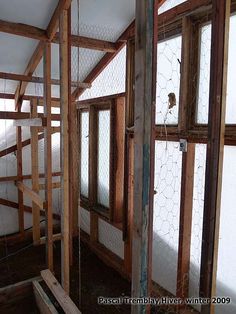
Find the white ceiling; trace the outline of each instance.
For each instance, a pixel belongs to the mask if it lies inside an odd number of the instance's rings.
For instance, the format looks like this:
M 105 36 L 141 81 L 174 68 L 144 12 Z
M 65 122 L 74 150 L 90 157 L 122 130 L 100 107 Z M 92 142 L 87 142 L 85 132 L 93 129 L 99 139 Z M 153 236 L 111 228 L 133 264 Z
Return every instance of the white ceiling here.
M 133 20 L 135 15 L 135 0 L 72 0 L 72 33 L 78 34 L 78 9 L 77 4 L 79 1 L 79 19 L 80 27 L 79 31 L 80 35 L 101 39 L 112 41 L 116 41 L 120 35 Z M 0 19 L 13 22 L 24 23 L 46 29 L 46 28 L 59 0 L 0 0 Z M 23 74 L 28 62 L 36 47 L 38 41 L 0 32 L 0 72 L 9 72 Z M 79 57 L 80 69 L 80 80 L 83 80 L 86 76 L 102 57 L 105 53 L 86 49 L 80 49 Z M 52 78 L 59 78 L 59 52 L 58 45 L 52 44 Z M 0 80 L 0 92 L 13 93 L 18 82 Z M 74 81 L 77 77 L 77 69 L 78 60 L 77 49 L 72 49 L 72 78 Z M 28 84 L 27 93 L 34 94 L 36 89 L 41 90 L 40 85 L 36 88 L 35 84 Z M 36 70 L 35 75 L 43 76 L 43 64 L 42 60 Z M 59 89 L 55 87 L 53 90 L 53 96 L 58 96 Z

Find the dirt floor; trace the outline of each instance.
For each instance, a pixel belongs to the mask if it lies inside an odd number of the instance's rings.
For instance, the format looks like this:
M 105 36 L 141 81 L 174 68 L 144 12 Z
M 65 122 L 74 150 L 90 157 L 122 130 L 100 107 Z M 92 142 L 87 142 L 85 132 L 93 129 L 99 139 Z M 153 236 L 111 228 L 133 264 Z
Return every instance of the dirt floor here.
M 81 310 L 83 314 L 100 313 L 108 314 L 111 313 L 130 313 L 130 306 L 107 306 L 97 305 L 97 297 L 102 296 L 117 297 L 123 295 L 130 296 L 130 284 L 125 280 L 114 270 L 106 265 L 93 253 L 89 249 L 85 244 L 81 244 L 81 291 L 80 293 L 78 283 L 80 282 L 79 275 L 79 250 L 76 243 L 74 247 L 75 257 L 75 262 L 71 269 L 71 297 Z M 28 279 L 39 275 L 41 270 L 46 268 L 45 259 L 45 245 L 35 247 L 29 242 L 25 242 L 14 246 L 0 245 L 0 287 L 2 287 Z M 32 313 L 38 313 L 34 300 L 33 294 L 31 298 L 27 298 L 12 306 L 11 311 L 9 309 L 4 313 L 0 310 L 0 314 L 19 313 L 29 314 Z M 54 249 L 55 273 L 57 278 L 60 279 L 60 242 L 56 242 Z M 79 301 L 79 296 L 81 292 L 81 304 Z M 10 257 L 3 259 L 6 255 Z M 20 251 L 16 254 L 13 254 L 17 251 Z

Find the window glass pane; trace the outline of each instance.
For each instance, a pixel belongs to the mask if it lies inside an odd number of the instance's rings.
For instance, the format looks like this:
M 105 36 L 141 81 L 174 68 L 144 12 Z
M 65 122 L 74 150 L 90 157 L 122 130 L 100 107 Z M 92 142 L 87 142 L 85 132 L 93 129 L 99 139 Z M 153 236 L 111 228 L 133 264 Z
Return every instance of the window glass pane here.
M 211 23 L 202 27 L 200 35 L 201 39 L 200 44 L 201 44 L 200 55 L 200 63 L 199 80 L 197 109 L 197 123 L 202 124 L 208 124 L 209 98 L 210 71 L 211 47 Z M 236 109 L 235 105 L 236 101 L 236 94 L 234 90 L 236 75 L 235 76 L 236 61 L 235 57 L 236 53 L 236 44 L 235 40 L 236 32 L 236 15 L 230 17 L 229 47 L 228 66 L 227 88 L 226 109 L 226 120 L 225 120 L 227 124 L 236 124 Z
M 88 163 L 89 157 L 89 113 L 87 112 L 82 112 L 81 115 L 81 184 L 80 188 L 81 190 L 81 194 L 86 197 L 88 197 L 89 177 L 89 161 Z
M 222 180 L 222 189 L 221 204 L 220 221 L 219 244 L 217 274 L 216 295 L 221 296 L 229 296 L 232 302 L 228 305 L 217 305 L 215 311 L 216 314 L 227 314 L 236 313 L 236 240 L 236 230 L 235 226 L 236 220 L 236 213 L 235 209 L 236 199 L 236 183 L 235 179 L 236 175 L 236 147 L 230 146 L 225 146 L 224 149 L 223 175 Z
M 197 114 L 197 123 L 202 124 L 207 124 L 208 122 L 209 95 L 210 72 L 210 64 L 211 42 L 211 24 L 209 24 L 202 27 L 200 33 L 200 64 L 198 89 Z
M 110 111 L 108 110 L 98 111 L 98 188 L 97 193 L 98 203 L 105 206 L 109 208 L 109 191 L 110 169 Z
M 157 55 L 158 61 L 157 70 L 156 111 L 156 124 L 178 124 L 179 97 L 180 83 L 180 74 L 181 52 L 181 41 L 182 37 L 179 36 L 174 38 L 164 41 L 158 44 Z
M 179 143 L 173 142 L 156 141 L 155 152 L 155 189 L 156 193 L 154 196 L 153 231 L 153 266 L 152 279 L 168 291 L 174 294 L 176 293 L 176 283 L 177 274 L 178 252 L 179 230 L 180 198 L 181 179 L 182 159 L 182 152 L 179 151 Z

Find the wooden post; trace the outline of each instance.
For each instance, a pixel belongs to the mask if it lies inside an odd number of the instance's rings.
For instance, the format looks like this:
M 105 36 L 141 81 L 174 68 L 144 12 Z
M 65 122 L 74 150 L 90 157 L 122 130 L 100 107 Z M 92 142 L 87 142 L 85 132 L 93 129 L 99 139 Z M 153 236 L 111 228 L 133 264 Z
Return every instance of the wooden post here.
M 32 180 L 32 189 L 35 193 L 39 193 L 39 178 L 38 157 L 38 129 L 35 127 L 31 127 L 30 132 L 31 130 L 31 158 Z M 35 202 L 32 202 L 33 225 L 33 241 L 35 245 L 39 244 L 40 238 L 40 209 Z M 37 116 L 37 101 L 38 100 L 34 99 L 31 102 L 31 114 L 32 118 L 36 118 Z
M 190 256 L 191 237 L 192 217 L 193 194 L 194 180 L 194 173 L 195 151 L 195 143 L 188 143 L 187 152 L 183 152 L 182 165 L 181 195 L 180 212 L 179 246 L 178 257 L 177 285 L 177 297 L 184 298 L 188 298 L 189 278 Z
M 22 181 L 23 172 L 22 169 L 22 128 L 20 127 L 16 127 L 16 135 L 17 157 L 17 179 L 18 181 Z M 23 192 L 18 189 L 18 199 L 19 207 L 18 214 L 19 232 L 22 234 L 20 235 L 24 235 L 24 211 L 23 196 Z M 20 111 L 20 108 L 17 110 Z
M 53 226 L 52 203 L 52 164 L 51 131 L 51 44 L 47 43 L 45 46 L 44 61 L 44 114 L 46 121 L 45 133 L 44 140 L 44 157 L 45 179 L 45 192 L 46 214 L 46 236 L 47 240 L 46 242 L 47 264 L 49 269 L 53 272 Z
M 69 80 L 68 69 L 69 65 L 68 48 L 68 10 L 63 10 L 60 17 L 59 29 L 60 31 L 60 79 L 61 83 L 60 87 L 61 109 L 61 170 L 62 174 L 61 177 L 62 191 L 61 195 L 62 199 L 61 202 L 62 206 L 61 219 L 61 232 L 62 236 L 61 247 L 61 277 L 62 285 L 65 291 L 69 294 L 70 284 L 70 212 L 69 207 L 70 203 L 69 186 L 69 125 L 68 121 L 69 101 Z
M 210 83 L 209 111 L 208 134 L 207 154 L 205 184 L 205 197 L 203 221 L 202 252 L 200 278 L 200 296 L 209 298 L 215 295 L 218 247 L 219 233 L 219 225 L 221 198 L 222 175 L 224 143 L 225 123 L 226 94 L 227 80 L 228 48 L 230 8 L 231 1 L 227 0 L 223 1 L 219 0 L 213 0 L 212 15 L 212 35 L 211 58 Z M 201 307 L 201 313 L 204 314 L 214 313 L 214 306 L 210 304 Z
M 154 29 L 154 21 L 157 22 L 157 8 L 154 0 L 148 0 L 146 1 L 136 1 L 136 12 L 135 65 L 135 127 L 134 138 L 135 142 L 134 155 L 134 205 L 133 228 L 132 259 L 132 297 L 144 297 L 150 295 L 151 277 L 152 237 L 152 230 L 154 182 L 154 135 L 155 97 L 156 83 L 155 74 L 156 70 L 155 67 L 157 31 L 157 24 Z M 132 307 L 132 314 L 137 313 L 146 313 L 150 311 L 150 306 L 140 305 L 136 305 Z

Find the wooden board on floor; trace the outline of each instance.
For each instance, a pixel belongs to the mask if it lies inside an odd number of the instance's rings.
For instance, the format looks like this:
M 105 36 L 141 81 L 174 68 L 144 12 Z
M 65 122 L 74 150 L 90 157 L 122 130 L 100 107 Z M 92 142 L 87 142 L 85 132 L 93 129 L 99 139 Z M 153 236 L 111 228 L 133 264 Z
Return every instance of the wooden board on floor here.
M 41 314 L 58 314 L 58 312 L 49 298 L 43 289 L 38 281 L 33 281 L 33 290 L 36 302 L 36 303 Z
M 81 313 L 77 307 L 62 287 L 50 271 L 49 269 L 41 271 L 41 275 L 43 279 L 51 291 L 66 314 L 77 314 Z

